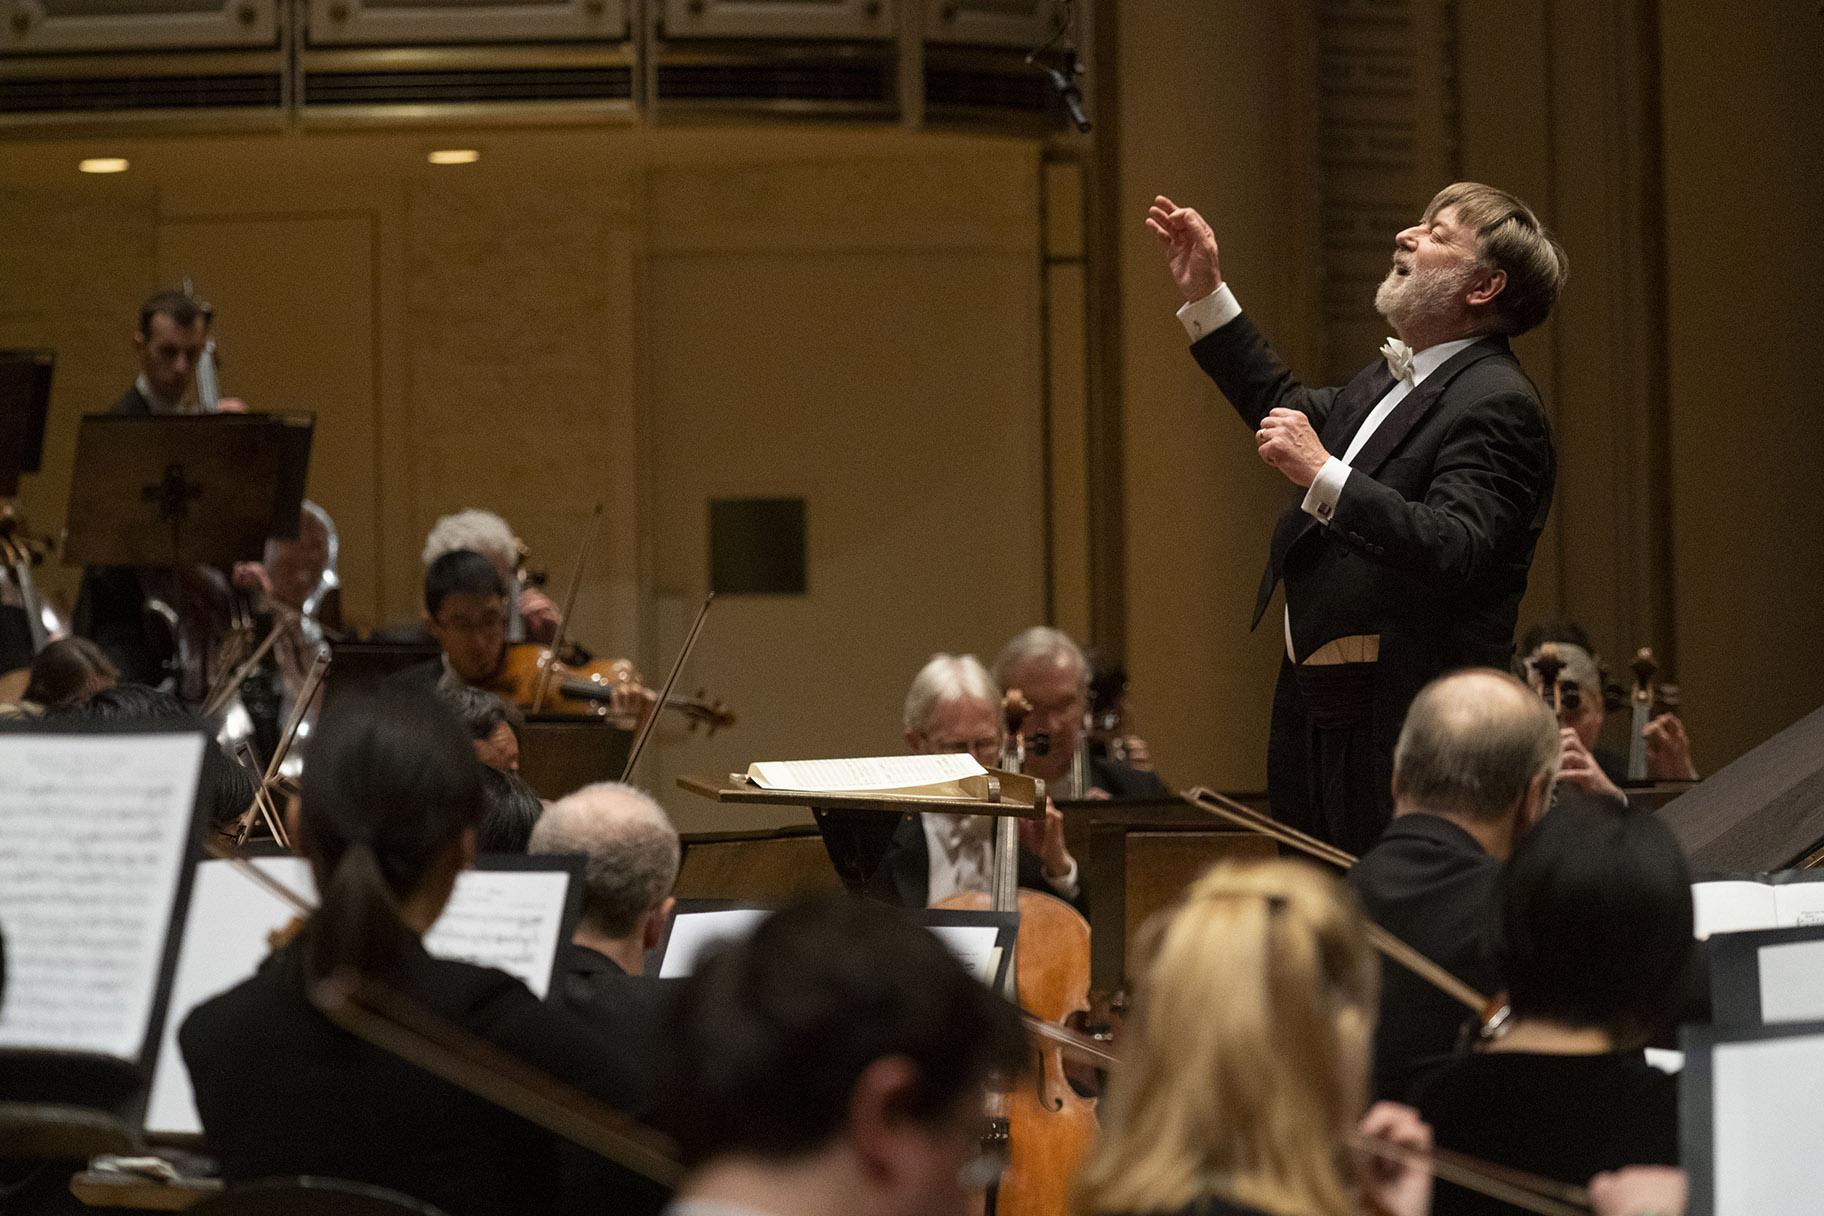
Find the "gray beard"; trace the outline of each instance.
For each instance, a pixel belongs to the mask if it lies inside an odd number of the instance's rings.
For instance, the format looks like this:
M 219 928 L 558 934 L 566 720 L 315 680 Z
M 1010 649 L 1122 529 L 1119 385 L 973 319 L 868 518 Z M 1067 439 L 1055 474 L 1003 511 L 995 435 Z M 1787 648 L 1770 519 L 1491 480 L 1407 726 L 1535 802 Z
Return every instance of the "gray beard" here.
M 1474 266 L 1467 265 L 1455 268 L 1417 268 L 1403 276 L 1391 269 L 1376 289 L 1375 310 L 1397 330 L 1413 328 L 1413 321 L 1450 314 L 1456 309 L 1458 295 L 1474 274 Z

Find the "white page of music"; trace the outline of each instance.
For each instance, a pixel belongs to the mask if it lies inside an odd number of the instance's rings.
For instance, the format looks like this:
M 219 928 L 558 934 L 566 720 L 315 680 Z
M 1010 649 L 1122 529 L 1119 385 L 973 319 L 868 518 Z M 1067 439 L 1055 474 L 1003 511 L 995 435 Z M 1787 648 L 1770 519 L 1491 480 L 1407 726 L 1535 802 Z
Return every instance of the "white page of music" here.
M 209 860 L 198 865 L 145 1121 L 147 1131 L 153 1135 L 199 1134 L 202 1130 L 176 1037 L 183 1021 L 197 1006 L 251 977 L 270 953 L 270 934 L 287 926 L 296 914 L 290 906 L 223 860 Z M 458 877 L 447 907 L 424 939 L 430 954 L 495 967 L 515 976 L 542 998 L 548 991 L 561 931 L 570 875 L 566 870 L 464 870 Z M 253 864 L 313 905 L 318 896 L 308 862 L 297 856 L 255 858 Z
M 0 927 L 6 938 L 7 988 L 0 1012 L 0 1046 L 96 1052 L 125 1059 L 135 1059 L 147 1036 L 185 856 L 191 845 L 195 798 L 206 739 L 200 734 L 61 734 L 0 734 Z
M 1713 1049 L 1713 1135 L 1715 1212 L 1720 1216 L 1815 1216 L 1824 1186 L 1824 1155 L 1817 1151 L 1824 1138 L 1824 1103 L 1818 1100 L 1819 1083 L 1824 1077 L 1824 1036 L 1808 1035 L 1719 1045 Z

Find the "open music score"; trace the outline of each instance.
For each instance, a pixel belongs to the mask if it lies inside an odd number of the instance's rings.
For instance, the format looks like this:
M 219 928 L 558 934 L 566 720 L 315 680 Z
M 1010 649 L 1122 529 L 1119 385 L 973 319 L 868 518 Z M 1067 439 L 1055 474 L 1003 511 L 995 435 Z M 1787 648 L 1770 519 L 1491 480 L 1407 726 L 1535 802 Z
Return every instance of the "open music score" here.
M 987 776 L 987 770 L 967 753 L 900 755 L 881 757 L 756 762 L 747 769 L 747 779 L 761 789 L 813 793 L 873 794 L 877 793 L 908 794 L 970 798 L 983 796 L 970 782 Z
M 8 991 L 0 1015 L 0 1047 L 92 1052 L 132 1061 L 140 1058 L 149 1038 L 196 820 L 196 794 L 206 739 L 200 732 L 150 734 L 92 733 L 67 734 L 30 730 L 0 734 L 0 923 L 6 934 Z
M 235 871 L 232 862 L 212 860 L 199 863 L 156 1063 L 145 1122 L 148 1133 L 162 1137 L 198 1135 L 202 1131 L 176 1037 L 184 1019 L 197 1006 L 251 976 L 271 951 L 270 935 L 287 927 L 298 913 L 274 894 Z M 424 939 L 430 954 L 496 967 L 517 977 L 543 999 L 552 983 L 558 949 L 571 933 L 580 903 L 580 863 L 573 858 L 482 858 L 479 868 L 462 871 L 443 913 Z M 317 895 L 308 862 L 294 855 L 252 858 L 252 864 L 295 893 L 314 903 Z

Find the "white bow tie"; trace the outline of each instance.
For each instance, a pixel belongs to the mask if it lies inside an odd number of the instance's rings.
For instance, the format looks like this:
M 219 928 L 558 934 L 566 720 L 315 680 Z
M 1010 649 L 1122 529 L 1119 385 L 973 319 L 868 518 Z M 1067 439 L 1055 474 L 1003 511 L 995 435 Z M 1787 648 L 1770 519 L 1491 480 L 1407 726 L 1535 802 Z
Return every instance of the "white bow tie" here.
M 1413 382 L 1414 352 L 1403 342 L 1396 338 L 1388 338 L 1380 349 L 1390 372 L 1396 381 Z

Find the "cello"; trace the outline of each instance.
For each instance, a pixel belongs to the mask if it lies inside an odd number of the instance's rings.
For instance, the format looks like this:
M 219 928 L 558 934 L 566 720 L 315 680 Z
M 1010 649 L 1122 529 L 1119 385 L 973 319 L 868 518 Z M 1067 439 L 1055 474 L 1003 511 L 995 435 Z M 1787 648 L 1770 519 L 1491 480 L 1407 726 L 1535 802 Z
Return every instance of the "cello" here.
M 989 1211 L 995 1216 L 1054 1216 L 1067 1210 L 1071 1181 L 1096 1134 L 1096 1100 L 1077 1095 L 1066 1076 L 1063 1058 L 1067 1019 L 1088 1009 L 1090 924 L 1073 908 L 1055 895 L 1017 888 L 1018 818 L 997 817 L 991 893 L 962 892 L 934 906 L 967 910 L 1019 911 L 1008 997 L 1026 1012 L 1028 1024 L 1054 1028 L 1057 1036 L 1033 1036 L 1034 1064 L 1029 1076 L 990 1098 L 988 1148 L 1004 1155 L 1007 1164 L 998 1186 L 991 1191 Z M 1023 764 L 1027 741 L 1020 731 L 1030 706 L 1019 690 L 1009 690 L 1003 705 L 1008 730 L 1001 766 L 1017 773 Z M 1040 754 L 1050 745 L 1047 736 L 1035 736 L 1031 743 Z

